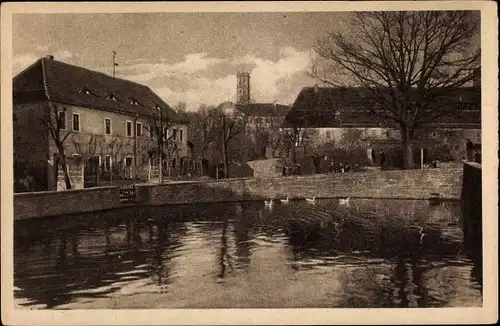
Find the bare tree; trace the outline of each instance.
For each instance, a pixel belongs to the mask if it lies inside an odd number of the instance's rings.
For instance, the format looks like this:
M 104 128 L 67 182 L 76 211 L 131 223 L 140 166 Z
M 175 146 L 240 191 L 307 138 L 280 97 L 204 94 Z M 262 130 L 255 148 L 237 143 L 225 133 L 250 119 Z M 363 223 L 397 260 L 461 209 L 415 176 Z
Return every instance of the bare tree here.
M 178 104 L 174 107 L 174 111 L 178 114 L 180 118 L 187 118 L 187 105 L 186 103 L 181 101 L 182 102 L 178 102 Z
M 128 137 L 117 136 L 113 136 L 110 138 L 108 138 L 103 141 L 96 143 L 100 148 L 101 154 L 105 157 L 109 155 L 111 160 L 110 173 L 110 181 L 113 181 L 114 171 L 118 173 L 121 171 L 125 154 L 130 151 L 131 143 L 132 140 Z
M 342 135 L 338 143 L 340 146 L 342 148 L 349 151 L 355 149 L 360 148 L 362 144 L 361 141 L 363 137 L 364 132 L 362 129 L 352 128 L 348 128 L 344 130 L 343 129 Z
M 48 114 L 40 120 L 47 128 L 57 148 L 59 154 L 59 158 L 65 181 L 66 189 L 70 189 L 72 188 L 68 170 L 64 145 L 66 140 L 72 132 L 72 128 L 68 128 L 65 126 L 66 120 L 66 109 L 58 109 L 56 106 L 49 103 L 48 110 Z M 68 131 L 63 132 L 66 128 Z
M 215 108 L 210 106 L 201 105 L 198 110 L 190 115 L 190 134 L 193 140 L 198 146 L 198 148 L 202 157 L 206 157 L 205 156 L 213 144 L 219 139 L 217 130 L 219 117 L 216 112 Z
M 71 141 L 75 149 L 76 153 L 80 155 L 84 161 L 97 155 L 98 151 L 98 148 L 102 148 L 102 142 L 104 142 L 103 138 L 97 135 L 93 134 L 81 135 L 83 134 L 72 134 Z
M 162 112 L 155 112 L 152 117 L 149 128 L 150 135 L 155 141 L 154 147 L 150 151 L 153 157 L 160 158 L 162 162 L 166 157 L 170 170 L 170 163 L 169 159 L 176 156 L 180 150 L 177 144 L 177 134 L 173 130 L 174 123 L 165 111 L 163 109 Z M 160 183 L 163 179 L 163 170 L 160 176 Z
M 223 160 L 224 168 L 224 175 L 226 178 L 229 177 L 229 162 L 228 147 L 231 141 L 235 139 L 235 137 L 245 132 L 247 117 L 243 114 L 236 110 L 231 114 L 226 114 L 220 107 L 216 110 L 221 122 L 220 135 L 220 140 L 222 147 Z
M 405 168 L 411 168 L 413 164 L 411 143 L 416 129 L 443 116 L 453 114 L 454 107 L 445 104 L 447 96 L 451 96 L 473 80 L 474 69 L 480 66 L 480 49 L 474 47 L 474 38 L 478 36 L 480 24 L 478 12 L 450 11 L 380 12 L 358 12 L 352 14 L 348 23 L 349 28 L 328 34 L 326 38 L 319 40 L 315 49 L 321 61 L 316 62 L 312 70 L 312 75 L 324 84 L 338 87 L 348 85 L 362 87 L 368 91 L 364 99 L 366 109 L 374 116 L 393 123 L 399 128 Z

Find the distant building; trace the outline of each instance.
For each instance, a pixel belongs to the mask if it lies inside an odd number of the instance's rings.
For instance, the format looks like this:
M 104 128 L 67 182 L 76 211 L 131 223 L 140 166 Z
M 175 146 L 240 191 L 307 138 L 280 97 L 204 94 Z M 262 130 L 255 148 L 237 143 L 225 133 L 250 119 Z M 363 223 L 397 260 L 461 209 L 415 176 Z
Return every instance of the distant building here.
M 281 155 L 280 150 L 283 146 L 277 143 L 283 141 L 276 136 L 281 133 L 280 128 L 290 108 L 288 105 L 272 103 L 252 103 L 250 89 L 250 74 L 246 72 L 239 72 L 237 75 L 237 101 L 234 107 L 240 112 L 244 114 L 247 118 L 247 122 L 246 131 L 259 150 L 261 157 L 272 157 Z
M 284 127 L 290 128 L 295 126 L 300 133 L 306 131 L 314 135 L 313 141 L 318 145 L 338 142 L 347 128 L 355 128 L 363 130 L 360 137 L 362 145 L 367 147 L 367 152 L 371 153 L 373 149 L 378 149 L 390 146 L 398 146 L 400 136 L 398 127 L 395 122 L 370 113 L 367 107 L 371 105 L 368 100 L 369 96 L 369 90 L 361 88 L 335 88 L 305 87 L 299 94 L 286 117 Z M 480 85 L 476 80 L 475 87 L 463 88 L 457 95 L 440 99 L 440 105 L 456 108 L 452 114 L 448 114 L 422 126 L 416 131 L 414 147 L 423 147 L 427 149 L 439 147 L 448 148 L 451 159 L 458 160 L 465 156 L 465 144 L 468 138 L 477 144 L 481 142 L 481 122 Z M 308 137 L 299 137 L 296 146 L 301 146 L 300 142 Z
M 161 125 L 158 121 L 160 109 L 163 117 L 162 121 L 171 145 L 171 153 L 164 153 L 166 166 L 178 167 L 182 159 L 188 155 L 187 138 L 187 124 L 158 96 L 147 86 L 55 60 L 51 55 L 38 60 L 13 78 L 14 149 L 18 180 L 25 174 L 36 174 L 38 179 L 34 188 L 38 190 L 49 190 L 62 187 L 60 181 L 61 175 L 58 150 L 44 122 L 49 119 L 50 112 L 49 107 L 55 107 L 62 116 L 61 136 L 70 133 L 64 143 L 65 153 L 69 163 L 69 169 L 75 177 L 73 188 L 81 188 L 97 175 L 102 180 L 111 180 L 131 178 L 134 155 L 134 138 L 136 147 L 137 176 L 143 180 L 148 178 L 150 159 L 154 157 L 157 151 L 155 127 Z M 84 180 L 77 179 L 82 175 Z

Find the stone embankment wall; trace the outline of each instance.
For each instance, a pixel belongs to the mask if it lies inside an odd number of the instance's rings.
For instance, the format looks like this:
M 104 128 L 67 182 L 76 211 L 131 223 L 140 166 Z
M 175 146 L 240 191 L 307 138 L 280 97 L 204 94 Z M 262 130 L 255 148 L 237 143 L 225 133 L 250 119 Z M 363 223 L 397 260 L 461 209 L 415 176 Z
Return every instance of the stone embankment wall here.
M 68 214 L 103 210 L 115 208 L 120 206 L 119 199 L 119 191 L 117 187 L 102 187 L 98 188 L 92 188 L 62 191 L 35 192 L 33 193 L 20 193 L 14 195 L 14 220 L 20 220 L 39 217 L 63 215 Z
M 460 199 L 462 176 L 462 169 L 456 168 L 454 169 L 444 169 L 401 171 L 386 171 L 378 173 L 354 173 L 268 178 L 237 179 L 202 183 L 193 183 L 138 186 L 139 198 L 142 203 L 154 205 L 190 203 L 203 203 L 248 200 L 257 200 L 265 198 L 310 198 L 314 196 L 318 198 L 341 198 L 345 197 L 360 198 L 390 198 L 413 199 L 428 199 L 432 193 L 439 193 L 442 199 Z
M 442 199 L 459 199 L 462 186 L 462 166 L 454 168 L 402 171 L 367 172 L 267 178 L 232 179 L 206 182 L 183 182 L 160 185 L 137 185 L 137 203 L 147 205 L 184 204 L 224 202 L 251 200 L 260 200 L 264 198 L 302 198 L 306 197 L 329 198 L 351 197 L 356 198 L 379 198 L 428 199 L 432 193 L 439 193 Z M 108 209 L 122 206 L 119 201 L 119 190 L 115 187 L 105 187 L 59 192 L 24 193 L 14 195 L 14 212 L 16 220 L 25 218 L 67 214 Z

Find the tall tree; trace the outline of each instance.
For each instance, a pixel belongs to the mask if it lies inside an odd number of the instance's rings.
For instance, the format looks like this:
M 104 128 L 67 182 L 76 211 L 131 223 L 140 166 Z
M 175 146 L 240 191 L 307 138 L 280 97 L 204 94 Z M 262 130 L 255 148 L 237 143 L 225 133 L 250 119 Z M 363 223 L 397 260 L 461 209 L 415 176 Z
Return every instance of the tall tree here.
M 479 13 L 470 11 L 451 11 L 381 12 L 358 12 L 351 15 L 345 29 L 330 33 L 323 39 L 318 40 L 315 50 L 320 60 L 313 65 L 312 75 L 324 84 L 334 86 L 360 86 L 367 90 L 363 101 L 367 110 L 374 116 L 394 123 L 401 131 L 401 144 L 405 169 L 413 166 L 412 141 L 416 129 L 445 115 L 453 114 L 454 107 L 445 104 L 447 96 L 453 95 L 473 80 L 475 68 L 480 67 L 480 48 L 476 45 L 480 26 Z
M 221 121 L 220 136 L 220 140 L 222 147 L 223 160 L 224 170 L 224 175 L 226 178 L 229 177 L 229 158 L 228 147 L 231 141 L 233 141 L 237 136 L 241 134 L 245 131 L 246 125 L 247 117 L 238 110 L 234 109 L 232 113 L 225 112 L 222 104 L 217 109 L 216 113 Z
M 196 144 L 201 156 L 205 157 L 213 144 L 217 142 L 219 138 L 219 134 L 216 129 L 219 127 L 218 120 L 219 122 L 219 116 L 213 106 L 200 105 L 200 106 L 196 112 L 188 113 L 188 117 L 190 124 L 189 133 L 191 138 Z
M 72 128 L 68 128 L 66 125 L 66 108 L 59 109 L 53 104 L 49 103 L 48 108 L 48 113 L 41 121 L 47 128 L 57 148 L 58 152 L 59 159 L 63 173 L 65 182 L 66 189 L 70 189 L 72 188 L 68 170 L 67 165 L 64 143 L 72 132 Z
M 177 154 L 179 150 L 177 143 L 177 135 L 173 131 L 174 122 L 165 110 L 160 110 L 158 109 L 151 118 L 150 125 L 148 128 L 150 135 L 154 141 L 154 147 L 149 151 L 151 156 L 157 158 L 160 166 L 163 166 L 163 159 L 168 159 Z M 159 177 L 161 184 L 163 181 L 163 170 Z M 168 165 L 170 168 L 170 163 Z

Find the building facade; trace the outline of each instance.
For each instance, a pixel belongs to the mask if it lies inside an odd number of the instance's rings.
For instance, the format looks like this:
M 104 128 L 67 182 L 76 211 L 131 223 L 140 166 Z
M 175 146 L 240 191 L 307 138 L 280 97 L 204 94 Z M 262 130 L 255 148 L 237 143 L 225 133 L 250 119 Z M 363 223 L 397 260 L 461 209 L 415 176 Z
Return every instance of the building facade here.
M 366 89 L 356 88 L 307 87 L 302 89 L 287 116 L 283 125 L 285 130 L 295 129 L 297 135 L 294 147 L 312 147 L 321 148 L 326 151 L 343 146 L 347 143 L 357 141 L 357 146 L 366 148 L 367 158 L 371 159 L 374 151 L 398 147 L 400 142 L 400 131 L 397 124 L 378 115 L 373 115 L 366 107 L 369 103 L 363 99 L 368 97 Z M 457 91 L 455 95 L 440 99 L 439 104 L 449 112 L 416 129 L 412 143 L 416 152 L 425 151 L 424 158 L 440 158 L 444 160 L 460 160 L 466 157 L 466 144 L 469 140 L 476 144 L 481 144 L 481 113 L 480 90 L 480 77 L 476 77 L 472 87 L 465 87 Z M 348 134 L 348 130 L 359 130 Z
M 281 130 L 281 126 L 290 108 L 289 106 L 275 103 L 252 103 L 250 89 L 250 74 L 246 72 L 241 72 L 237 74 L 237 100 L 235 108 L 246 117 L 246 134 L 255 146 L 257 151 L 256 156 L 262 158 L 266 157 L 269 158 L 281 156 L 284 148 L 284 140 Z
M 14 118 L 14 159 L 17 171 L 17 181 L 33 174 L 37 175 L 34 190 L 51 190 L 64 188 L 61 178 L 61 154 L 55 140 L 54 131 L 58 131 L 62 144 L 72 180 L 72 188 L 79 188 L 94 185 L 97 179 L 101 183 L 134 178 L 147 181 L 151 165 L 158 161 L 158 136 L 163 136 L 163 150 L 164 164 L 168 167 L 177 167 L 188 154 L 187 137 L 187 123 L 181 120 L 171 108 L 148 87 L 126 80 L 109 76 L 102 73 L 71 65 L 55 60 L 51 55 L 38 60 L 13 79 Z M 159 130 L 162 124 L 164 132 Z

